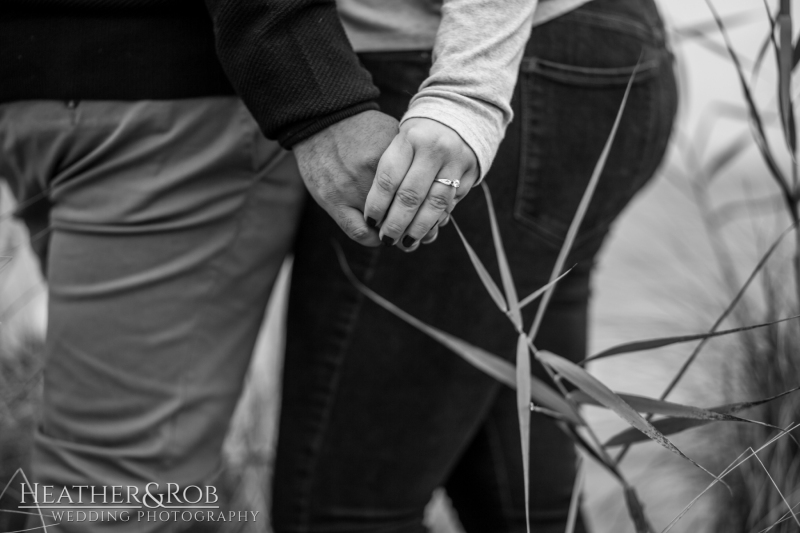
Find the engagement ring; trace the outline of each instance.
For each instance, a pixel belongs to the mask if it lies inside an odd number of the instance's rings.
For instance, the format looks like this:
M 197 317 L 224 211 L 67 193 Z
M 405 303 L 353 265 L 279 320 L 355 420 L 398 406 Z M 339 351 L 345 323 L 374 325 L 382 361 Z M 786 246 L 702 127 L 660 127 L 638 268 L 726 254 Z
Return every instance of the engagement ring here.
M 454 187 L 456 189 L 460 187 L 460 180 L 453 180 L 440 178 L 436 178 L 438 179 L 434 180 L 445 185 Z

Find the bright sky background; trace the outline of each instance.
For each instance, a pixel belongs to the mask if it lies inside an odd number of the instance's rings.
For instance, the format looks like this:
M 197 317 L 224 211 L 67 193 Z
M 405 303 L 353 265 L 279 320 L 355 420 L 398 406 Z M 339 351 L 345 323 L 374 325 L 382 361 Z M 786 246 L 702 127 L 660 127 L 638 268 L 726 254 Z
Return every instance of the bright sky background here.
M 712 102 L 729 102 L 743 107 L 743 100 L 738 78 L 731 62 L 695 43 L 685 41 L 675 46 L 680 61 L 682 82 L 681 120 L 690 135 L 701 121 L 707 126 L 715 114 Z M 715 7 L 723 18 L 735 16 L 736 20 L 730 29 L 730 36 L 745 65 L 751 65 L 768 32 L 769 24 L 763 0 L 712 0 Z M 713 20 L 706 0 L 657 0 L 670 27 L 679 28 Z M 774 109 L 775 95 L 775 55 L 769 55 L 763 65 L 760 81 L 755 87 L 758 101 Z M 717 144 L 739 131 L 747 129 L 741 121 L 735 124 L 722 120 L 712 138 L 712 143 Z M 800 19 L 800 2 L 793 2 L 795 20 Z M 711 33 L 716 43 L 723 44 L 717 31 Z M 777 0 L 767 0 L 774 13 Z

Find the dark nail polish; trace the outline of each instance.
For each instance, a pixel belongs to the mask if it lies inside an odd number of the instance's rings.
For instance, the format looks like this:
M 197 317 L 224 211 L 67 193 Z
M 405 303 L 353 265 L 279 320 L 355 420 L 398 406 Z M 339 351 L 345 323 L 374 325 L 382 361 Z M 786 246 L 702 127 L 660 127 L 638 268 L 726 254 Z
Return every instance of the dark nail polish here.
M 394 240 L 390 237 L 386 235 L 381 238 L 383 245 L 389 247 L 394 245 Z
M 403 238 L 402 243 L 404 247 L 408 248 L 412 247 L 416 240 L 412 237 L 408 235 L 407 235 Z
M 370 217 L 367 217 L 366 220 L 367 224 L 370 228 L 374 228 L 377 226 L 377 222 L 374 218 Z

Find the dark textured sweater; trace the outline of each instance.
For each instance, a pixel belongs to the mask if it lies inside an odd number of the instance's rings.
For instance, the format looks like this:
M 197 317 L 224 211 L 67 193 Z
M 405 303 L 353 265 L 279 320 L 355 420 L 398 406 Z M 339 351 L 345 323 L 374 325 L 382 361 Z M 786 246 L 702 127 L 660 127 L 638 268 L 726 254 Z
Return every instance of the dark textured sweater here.
M 239 93 L 267 137 L 277 140 L 287 148 L 342 119 L 368 109 L 378 109 L 374 101 L 378 94 L 367 71 L 361 67 L 339 23 L 334 0 L 105 0 L 103 0 L 0 0 L 0 102 L 37 99 L 76 100 L 96 99 L 111 100 L 178 99 Z

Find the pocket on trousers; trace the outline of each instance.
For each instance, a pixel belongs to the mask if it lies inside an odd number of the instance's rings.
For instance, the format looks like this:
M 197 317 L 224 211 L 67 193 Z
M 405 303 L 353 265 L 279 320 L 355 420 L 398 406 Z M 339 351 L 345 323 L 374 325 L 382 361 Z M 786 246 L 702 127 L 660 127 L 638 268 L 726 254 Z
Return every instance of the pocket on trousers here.
M 635 194 L 651 176 L 654 166 L 651 160 L 662 157 L 663 147 L 657 147 L 661 100 L 662 66 L 670 57 L 658 28 L 649 29 L 642 24 L 612 15 L 579 10 L 534 33 L 522 62 L 519 83 L 521 134 L 520 167 L 514 213 L 515 219 L 552 247 L 561 246 L 611 130 L 629 81 L 634 76 L 632 88 L 614 141 L 596 190 L 574 245 L 577 249 L 599 244 L 611 223 Z

